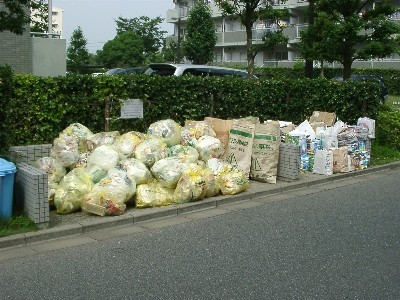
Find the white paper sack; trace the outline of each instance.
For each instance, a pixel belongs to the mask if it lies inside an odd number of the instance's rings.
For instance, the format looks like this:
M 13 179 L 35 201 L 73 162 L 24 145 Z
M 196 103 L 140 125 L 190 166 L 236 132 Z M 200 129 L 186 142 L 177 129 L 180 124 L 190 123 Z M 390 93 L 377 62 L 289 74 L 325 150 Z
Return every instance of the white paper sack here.
M 328 175 L 332 175 L 333 173 L 333 152 L 330 150 L 322 149 L 324 150 L 316 150 L 314 158 L 313 173 L 317 174 Z

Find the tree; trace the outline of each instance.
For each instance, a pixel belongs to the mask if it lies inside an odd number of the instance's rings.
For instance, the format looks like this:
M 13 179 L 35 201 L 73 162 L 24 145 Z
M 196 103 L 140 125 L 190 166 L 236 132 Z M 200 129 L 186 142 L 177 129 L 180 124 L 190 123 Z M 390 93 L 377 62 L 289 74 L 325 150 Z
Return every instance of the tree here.
M 175 41 L 170 41 L 166 47 L 165 44 L 161 51 L 161 53 L 163 56 L 164 61 L 168 61 L 171 62 L 175 61 L 176 55 L 178 49 L 177 44 Z
M 254 59 L 258 52 L 272 47 L 276 45 L 275 43 L 285 42 L 284 36 L 282 32 L 282 28 L 278 28 L 275 32 L 267 32 L 263 40 L 263 44 L 255 46 L 252 42 L 253 38 L 252 34 L 253 24 L 258 20 L 277 20 L 288 15 L 287 9 L 273 9 L 273 0 L 215 0 L 215 2 L 220 8 L 224 15 L 237 15 L 245 28 L 246 34 L 247 60 L 248 65 L 247 70 L 250 75 L 254 73 Z
M 46 2 L 45 4 L 43 0 L 33 0 L 35 1 L 31 1 L 31 21 L 30 28 L 31 32 L 47 32 L 48 28 L 48 5 Z
M 116 20 L 117 28 L 117 35 L 123 33 L 127 31 L 131 31 L 141 38 L 143 42 L 143 47 L 142 51 L 145 57 L 147 57 L 158 52 L 162 46 L 164 37 L 165 31 L 160 30 L 159 26 L 163 21 L 163 19 L 159 17 L 152 19 L 146 16 L 142 16 L 138 18 L 128 19 L 120 17 Z
M 306 59 L 323 60 L 330 62 L 339 61 L 343 66 L 343 79 L 349 79 L 351 75 L 351 67 L 355 59 L 366 60 L 377 58 L 384 58 L 400 50 L 400 40 L 397 36 L 400 32 L 400 25 L 390 20 L 390 16 L 396 12 L 396 8 L 387 1 L 378 2 L 371 0 L 320 0 L 315 2 L 315 10 L 316 16 L 314 25 L 310 25 L 309 28 L 301 33 L 301 43 L 300 52 Z M 311 50 L 308 48 L 311 40 L 314 44 Z
M 183 54 L 195 64 L 207 64 L 213 60 L 213 51 L 217 41 L 217 36 L 215 30 L 215 24 L 212 18 L 210 7 L 203 2 L 198 2 L 190 11 L 186 24 L 186 30 L 185 39 L 182 44 Z
M 29 10 L 30 0 L 3 0 L 0 6 L 0 32 L 6 31 L 10 31 L 10 32 L 18 35 L 22 35 L 25 30 L 26 24 L 30 23 L 30 19 Z
M 144 61 L 145 59 L 143 50 L 144 46 L 143 39 L 137 34 L 131 30 L 129 30 L 116 35 L 116 36 L 113 40 L 109 41 L 104 45 L 102 50 L 97 51 L 97 56 L 99 61 L 105 66 L 109 68 L 139 66 L 144 65 Z
M 89 58 L 89 53 L 86 46 L 87 45 L 87 41 L 83 33 L 82 29 L 78 26 L 79 27 L 72 32 L 70 44 L 67 50 L 67 71 L 82 73 L 82 67 L 88 64 Z

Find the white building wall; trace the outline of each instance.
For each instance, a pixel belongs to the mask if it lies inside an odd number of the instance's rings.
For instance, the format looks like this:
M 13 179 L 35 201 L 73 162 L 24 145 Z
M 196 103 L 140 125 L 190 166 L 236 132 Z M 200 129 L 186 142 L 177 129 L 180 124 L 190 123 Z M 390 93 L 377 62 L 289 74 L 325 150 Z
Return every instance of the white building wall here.
M 270 65 L 294 64 L 299 59 L 299 55 L 296 51 L 296 45 L 299 41 L 299 34 L 301 30 L 307 27 L 307 14 L 308 0 L 277 0 L 273 2 L 275 8 L 287 8 L 291 11 L 289 19 L 284 21 L 287 25 L 283 32 L 289 39 L 288 45 L 282 45 L 278 46 L 272 51 L 267 51 L 256 56 L 255 61 L 255 66 Z M 239 18 L 234 16 L 223 16 L 218 7 L 213 0 L 208 1 L 212 14 L 212 16 L 216 24 L 216 29 L 218 40 L 215 50 L 215 61 L 219 63 L 234 63 L 242 64 L 247 62 L 246 51 L 246 39 L 245 28 L 240 22 Z M 198 1 L 204 0 L 174 0 L 175 9 L 167 11 L 167 22 L 173 23 L 177 32 L 178 15 L 180 15 L 180 25 L 184 32 L 185 22 L 192 6 Z M 253 30 L 253 43 L 261 42 L 263 31 L 272 29 L 273 25 L 259 22 L 255 22 Z M 392 4 L 400 8 L 400 0 L 391 0 Z M 393 16 L 394 20 L 400 21 L 400 14 L 398 13 Z M 394 58 L 398 64 L 400 55 L 394 55 Z M 176 33 L 174 39 L 176 42 Z
M 52 33 L 60 34 L 60 38 L 63 38 L 62 33 L 63 35 L 63 12 L 64 12 L 61 8 L 54 6 L 52 6 L 52 27 L 53 31 Z M 34 16 L 35 14 L 35 10 L 33 10 L 31 16 L 32 14 L 32 18 L 36 21 L 38 21 L 38 18 Z

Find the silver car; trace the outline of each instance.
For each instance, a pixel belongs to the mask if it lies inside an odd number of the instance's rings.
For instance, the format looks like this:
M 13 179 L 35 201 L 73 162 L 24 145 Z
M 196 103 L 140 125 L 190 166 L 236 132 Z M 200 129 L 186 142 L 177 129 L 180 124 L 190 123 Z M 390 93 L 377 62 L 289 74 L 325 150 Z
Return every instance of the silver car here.
M 186 64 L 162 63 L 157 63 L 153 64 L 150 64 L 148 69 L 144 73 L 148 75 L 173 76 L 181 76 L 185 75 L 192 76 L 217 76 L 222 77 L 231 76 L 247 78 L 249 77 L 247 71 L 231 68 L 204 65 Z M 256 79 L 257 77 L 252 76 Z

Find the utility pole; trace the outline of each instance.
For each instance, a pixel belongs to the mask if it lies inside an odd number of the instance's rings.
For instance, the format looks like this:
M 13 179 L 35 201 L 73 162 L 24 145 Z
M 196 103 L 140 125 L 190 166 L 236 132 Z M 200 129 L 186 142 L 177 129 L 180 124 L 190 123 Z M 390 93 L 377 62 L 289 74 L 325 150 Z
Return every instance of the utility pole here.
M 52 30 L 53 32 L 52 27 L 52 0 L 48 0 L 48 37 L 51 38 L 52 36 Z
M 181 61 L 181 54 L 180 56 L 181 48 L 181 22 L 180 9 L 179 7 L 179 11 L 178 26 L 178 33 L 177 50 L 177 63 L 180 63 Z

